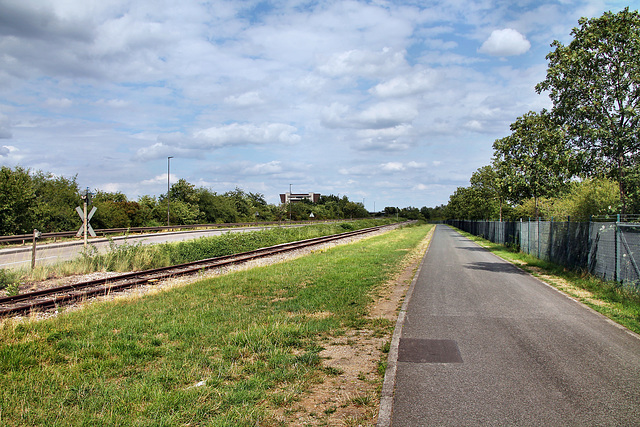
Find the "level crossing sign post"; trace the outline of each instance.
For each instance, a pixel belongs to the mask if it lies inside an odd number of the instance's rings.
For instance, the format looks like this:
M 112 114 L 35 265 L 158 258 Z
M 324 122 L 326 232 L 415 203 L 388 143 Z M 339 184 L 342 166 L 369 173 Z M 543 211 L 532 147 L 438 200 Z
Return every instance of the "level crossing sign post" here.
M 33 230 L 32 249 L 32 255 L 31 268 L 34 269 L 36 264 L 36 242 L 41 236 L 41 232 L 36 229 Z
M 95 205 L 87 215 L 87 207 L 91 202 L 91 194 L 88 188 L 82 197 L 83 201 L 83 208 L 79 207 L 80 206 L 76 207 L 76 211 L 84 223 L 82 225 L 76 234 L 77 237 L 84 235 L 84 246 L 87 247 L 87 238 L 89 233 L 93 237 L 98 237 L 89 223 L 89 222 L 97 209 Z

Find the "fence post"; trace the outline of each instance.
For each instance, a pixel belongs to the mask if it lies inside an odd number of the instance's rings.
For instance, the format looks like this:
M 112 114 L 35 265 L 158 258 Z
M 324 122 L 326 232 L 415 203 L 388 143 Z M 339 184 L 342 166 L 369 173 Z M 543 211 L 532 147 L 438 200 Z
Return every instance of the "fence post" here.
M 530 230 L 531 219 L 529 216 L 528 220 L 528 224 L 527 241 L 527 253 L 530 254 L 531 235 Z
M 522 237 L 523 231 L 523 221 L 521 217 L 520 219 L 519 238 L 518 245 L 521 252 L 523 248 L 523 241 Z
M 615 241 L 614 245 L 615 259 L 615 265 L 614 280 L 618 283 L 620 276 L 619 247 L 619 243 L 618 242 L 619 238 L 618 233 L 619 235 L 619 230 L 620 214 L 617 215 L 615 226 Z
M 553 217 L 551 217 L 550 222 L 549 238 L 548 245 L 548 260 L 551 261 L 553 260 L 553 247 L 554 249 L 553 240 L 553 234 L 554 224 Z
M 567 243 L 566 248 L 567 250 L 566 255 L 566 259 L 567 265 L 572 267 L 570 261 L 570 257 L 571 253 L 570 250 L 570 238 L 571 234 L 570 231 L 570 216 L 571 215 L 567 216 Z
M 537 258 L 540 259 L 541 259 L 541 251 L 540 232 L 540 218 L 538 215 L 537 220 Z

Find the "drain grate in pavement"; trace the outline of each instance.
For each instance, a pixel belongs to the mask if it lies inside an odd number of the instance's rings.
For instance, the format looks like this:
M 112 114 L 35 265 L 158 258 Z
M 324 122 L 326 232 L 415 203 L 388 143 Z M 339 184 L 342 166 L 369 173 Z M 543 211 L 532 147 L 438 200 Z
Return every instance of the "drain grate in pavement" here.
M 463 363 L 462 358 L 456 341 L 450 340 L 420 339 L 406 338 L 401 338 L 399 343 L 398 354 L 398 362 L 428 363 Z

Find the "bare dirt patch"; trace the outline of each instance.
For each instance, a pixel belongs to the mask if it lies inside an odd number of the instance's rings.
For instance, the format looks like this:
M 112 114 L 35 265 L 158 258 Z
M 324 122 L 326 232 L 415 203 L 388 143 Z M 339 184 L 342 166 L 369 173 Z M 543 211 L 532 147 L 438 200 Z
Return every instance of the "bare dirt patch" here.
M 342 336 L 333 338 L 321 345 L 324 349 L 320 353 L 326 372 L 321 383 L 315 385 L 287 410 L 281 410 L 277 418 L 288 426 L 376 426 L 380 395 L 385 370 L 380 365 L 386 363 L 386 348 L 391 340 L 398 311 L 431 239 L 433 230 L 406 258 L 401 270 L 397 276 L 378 289 L 370 311 L 371 324 L 379 327 L 349 331 Z

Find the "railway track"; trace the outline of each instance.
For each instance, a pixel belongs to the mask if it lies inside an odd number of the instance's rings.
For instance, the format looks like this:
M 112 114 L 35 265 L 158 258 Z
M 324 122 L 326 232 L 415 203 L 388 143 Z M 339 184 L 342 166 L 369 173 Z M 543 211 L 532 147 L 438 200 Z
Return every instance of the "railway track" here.
M 0 298 L 0 317 L 4 317 L 28 313 L 32 311 L 41 311 L 53 309 L 66 304 L 92 297 L 105 296 L 129 288 L 153 283 L 163 279 L 193 274 L 205 270 L 243 263 L 253 260 L 338 240 L 373 232 L 394 225 L 385 225 L 295 242 L 287 243 L 237 254 L 206 259 L 189 263 L 131 273 L 127 273 L 102 279 L 93 280 L 36 291 L 13 296 L 9 296 Z

